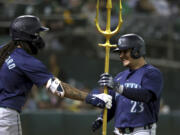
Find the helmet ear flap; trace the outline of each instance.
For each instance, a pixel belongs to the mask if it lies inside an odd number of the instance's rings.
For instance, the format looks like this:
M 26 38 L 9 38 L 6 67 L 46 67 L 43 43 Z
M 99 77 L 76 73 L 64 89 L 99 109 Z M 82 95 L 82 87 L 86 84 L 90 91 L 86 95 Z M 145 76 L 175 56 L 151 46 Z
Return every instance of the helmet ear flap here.
M 140 57 L 141 57 L 140 53 L 139 48 L 135 47 L 137 48 L 132 48 L 131 53 L 131 57 L 135 59 L 139 58 Z
M 32 43 L 36 46 L 37 46 L 38 49 L 41 49 L 45 47 L 45 43 L 41 36 L 37 35 L 39 36 L 35 36 L 37 37 L 33 39 Z
M 33 42 L 29 45 L 31 49 L 31 53 L 35 55 L 38 53 L 38 49 L 37 48 L 33 43 Z
M 38 50 L 41 49 L 45 47 L 45 43 L 43 39 L 42 40 L 41 36 L 37 35 L 39 36 L 37 36 L 34 38 L 33 39 L 31 43 L 30 41 L 30 47 L 32 51 L 32 54 L 36 54 L 40 51 Z

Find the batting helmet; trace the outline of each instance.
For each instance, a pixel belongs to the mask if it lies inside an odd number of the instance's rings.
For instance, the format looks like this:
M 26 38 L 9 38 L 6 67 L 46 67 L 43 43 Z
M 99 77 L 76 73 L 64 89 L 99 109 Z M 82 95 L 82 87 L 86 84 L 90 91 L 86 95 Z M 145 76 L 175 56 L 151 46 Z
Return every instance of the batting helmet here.
M 145 43 L 143 39 L 143 38 L 136 34 L 126 34 L 124 35 L 123 35 L 119 38 L 117 48 L 113 50 L 115 51 L 113 52 L 118 52 L 122 50 L 132 49 L 131 52 L 131 56 L 136 59 L 142 56 L 145 56 L 146 53 L 145 48 Z
M 40 49 L 44 47 L 45 45 L 45 44 L 42 38 L 40 37 L 39 32 L 44 31 L 48 31 L 49 29 L 50 28 L 43 27 L 40 22 L 40 19 L 38 17 L 31 15 L 23 15 L 18 17 L 11 23 L 10 30 L 10 35 L 14 41 L 23 41 L 27 42 L 33 46 L 33 48 Z

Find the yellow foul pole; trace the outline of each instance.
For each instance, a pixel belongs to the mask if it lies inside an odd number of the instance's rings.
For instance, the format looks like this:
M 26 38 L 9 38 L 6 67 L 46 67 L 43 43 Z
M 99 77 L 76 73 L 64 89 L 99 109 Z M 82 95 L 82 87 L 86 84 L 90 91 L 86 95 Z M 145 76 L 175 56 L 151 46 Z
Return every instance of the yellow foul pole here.
M 106 30 L 102 30 L 100 27 L 98 19 L 99 15 L 99 0 L 97 0 L 96 11 L 96 16 L 95 20 L 96 26 L 98 31 L 105 36 L 106 40 L 107 41 L 103 44 L 98 44 L 99 46 L 104 47 L 105 47 L 105 66 L 104 71 L 105 73 L 109 73 L 109 65 L 110 49 L 112 47 L 116 47 L 116 45 L 111 45 L 110 43 L 110 39 L 111 37 L 119 32 L 123 21 L 122 20 L 122 5 L 121 0 L 120 1 L 120 5 L 119 3 L 120 8 L 119 15 L 119 21 L 118 25 L 114 31 L 111 31 L 111 14 L 112 4 L 112 0 L 107 0 L 106 6 L 107 10 L 107 17 Z M 103 118 L 103 124 L 102 131 L 102 135 L 106 135 L 107 133 L 107 109 L 104 109 Z M 107 87 L 104 87 L 104 93 L 108 94 L 108 90 Z

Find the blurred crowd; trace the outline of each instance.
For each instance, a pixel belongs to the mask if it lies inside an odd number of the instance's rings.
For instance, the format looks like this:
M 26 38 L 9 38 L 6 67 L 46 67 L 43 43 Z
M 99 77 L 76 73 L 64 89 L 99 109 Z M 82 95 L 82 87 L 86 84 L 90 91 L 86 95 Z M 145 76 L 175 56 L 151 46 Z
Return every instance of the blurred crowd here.
M 51 28 L 51 31 L 55 31 L 59 30 L 58 34 L 65 34 L 72 29 L 79 34 L 83 34 L 84 31 L 89 32 L 93 36 L 92 31 L 94 28 L 94 19 L 96 15 L 96 4 L 97 0 L 36 0 L 0 0 L 0 13 L 1 20 L 9 20 L 23 14 L 31 14 L 39 16 L 43 21 L 43 23 Z M 176 32 L 171 38 L 174 40 L 180 40 L 179 36 L 180 34 L 180 2 L 177 0 L 122 0 L 123 10 L 122 12 L 124 21 L 124 25 L 123 29 L 134 32 L 138 33 L 146 37 L 150 37 L 160 39 L 164 38 L 167 39 L 167 36 L 170 36 L 169 32 L 174 31 Z M 112 10 L 111 25 L 112 29 L 116 27 L 118 23 L 119 5 L 119 0 L 112 0 L 113 6 Z M 103 29 L 106 25 L 106 0 L 100 0 L 100 12 L 99 21 Z M 170 30 L 165 30 L 170 27 Z M 96 34 L 94 37 L 95 39 L 97 35 Z
M 20 13 L 20 14 L 24 13 L 25 14 L 35 14 L 39 15 L 50 16 L 56 14 L 61 14 L 65 12 L 65 11 L 69 11 L 72 14 L 80 14 L 81 12 L 86 14 L 86 11 L 91 13 L 95 11 L 94 10 L 96 4 L 96 0 L 52 0 L 54 1 L 48 0 L 1 0 L 0 3 L 1 9 L 1 13 L 6 16 L 8 17 L 12 17 Z M 177 0 L 127 0 L 129 1 L 122 0 L 123 6 L 123 8 L 127 8 L 132 11 L 139 12 L 152 13 L 166 16 L 174 14 L 179 14 L 180 10 L 179 12 L 180 2 Z M 114 13 L 118 12 L 119 0 L 112 0 L 115 11 Z M 105 11 L 105 7 L 106 1 L 100 0 L 100 5 Z
M 81 25 L 85 24 L 85 22 L 94 24 L 94 20 L 96 9 L 96 1 L 98 0 L 52 0 L 54 1 L 48 0 L 5 0 L 1 0 L 0 3 L 0 8 L 1 16 L 4 17 L 8 18 L 8 17 L 12 18 L 23 14 L 32 14 L 40 16 L 47 17 L 46 19 L 48 19 L 48 17 L 56 19 L 61 19 L 65 21 L 65 23 L 69 24 L 73 24 L 75 23 Z M 137 13 L 144 14 L 152 14 L 158 16 L 175 16 L 175 15 L 179 16 L 180 14 L 180 2 L 177 0 L 122 0 L 123 8 L 123 14 L 130 14 L 135 12 Z M 112 0 L 113 4 L 112 15 L 112 17 L 117 15 L 118 13 L 119 15 L 119 0 Z M 102 12 L 102 17 L 105 11 L 106 13 L 106 1 L 100 0 L 100 9 Z M 112 19 L 112 23 L 117 19 L 113 18 Z M 103 19 L 107 19 L 104 16 Z

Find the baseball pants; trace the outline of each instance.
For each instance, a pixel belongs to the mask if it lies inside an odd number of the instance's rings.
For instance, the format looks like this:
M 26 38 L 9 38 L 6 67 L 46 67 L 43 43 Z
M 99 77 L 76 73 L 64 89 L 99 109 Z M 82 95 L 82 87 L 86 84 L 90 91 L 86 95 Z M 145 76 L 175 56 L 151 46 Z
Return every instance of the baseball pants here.
M 18 112 L 14 110 L 13 109 L 0 107 L 0 135 L 22 135 L 22 131 L 21 127 L 20 116 Z
M 115 135 L 156 135 L 156 124 L 153 124 L 151 129 L 145 129 L 142 127 L 134 128 L 133 132 L 129 134 L 126 134 L 120 133 L 118 129 L 116 128 L 115 127 L 114 134 Z

